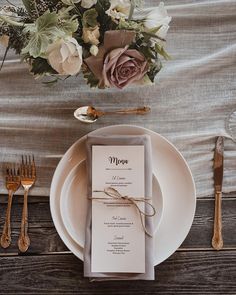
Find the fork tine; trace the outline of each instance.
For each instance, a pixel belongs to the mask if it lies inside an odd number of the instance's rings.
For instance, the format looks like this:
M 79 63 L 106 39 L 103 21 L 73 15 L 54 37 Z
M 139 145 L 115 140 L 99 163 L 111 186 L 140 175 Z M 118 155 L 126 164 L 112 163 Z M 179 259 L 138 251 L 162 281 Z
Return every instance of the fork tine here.
M 9 175 L 10 171 L 9 173 L 9 166 L 7 164 L 6 169 L 6 175 Z
M 9 172 L 9 167 L 7 164 L 6 169 L 6 181 L 10 180 L 9 179 L 10 171 Z
M 14 164 L 13 167 L 14 167 L 13 170 L 14 174 L 13 172 L 13 180 L 16 181 L 19 179 L 18 166 L 19 165 Z
M 34 155 L 32 155 L 32 163 L 31 167 L 32 171 L 31 169 L 32 173 L 32 177 L 36 177 L 36 169 L 35 164 Z
M 16 176 L 16 169 L 15 164 L 13 170 L 13 175 Z
M 35 164 L 34 155 L 22 155 L 22 162 L 20 166 L 20 176 L 22 177 L 35 178 L 36 176 L 36 169 Z M 17 175 L 17 172 L 16 173 Z
M 24 161 L 24 157 L 22 154 L 22 159 L 20 167 L 20 173 L 21 177 L 24 177 L 25 176 L 24 171 L 25 162 Z
M 25 171 L 26 177 L 30 177 L 29 170 L 29 157 L 28 159 L 27 155 L 25 155 L 25 163 L 26 161 Z
M 27 172 L 28 177 L 31 177 L 31 160 L 30 155 L 28 155 L 28 159 Z
M 14 175 L 14 171 L 12 167 L 14 166 L 12 165 L 11 164 L 10 175 L 10 179 L 13 180 Z

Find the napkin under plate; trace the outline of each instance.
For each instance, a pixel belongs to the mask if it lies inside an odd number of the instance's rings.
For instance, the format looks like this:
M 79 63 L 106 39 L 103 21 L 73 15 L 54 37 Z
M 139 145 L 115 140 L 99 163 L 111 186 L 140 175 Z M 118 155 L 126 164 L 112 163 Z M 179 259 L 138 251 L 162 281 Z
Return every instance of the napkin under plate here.
M 148 135 L 130 136 L 119 135 L 113 136 L 98 136 L 88 135 L 86 143 L 87 153 L 87 163 L 86 161 L 88 178 L 88 197 L 92 198 L 92 145 L 115 145 L 128 146 L 143 145 L 145 151 L 144 159 L 145 157 L 145 198 L 152 199 L 152 159 L 151 140 Z M 155 277 L 154 272 L 154 243 L 153 238 L 145 234 L 145 273 L 105 273 L 91 272 L 91 243 L 92 221 L 92 201 L 89 201 L 86 224 L 84 254 L 84 276 L 95 280 L 154 280 Z M 148 232 L 153 235 L 153 218 L 145 217 L 145 225 Z

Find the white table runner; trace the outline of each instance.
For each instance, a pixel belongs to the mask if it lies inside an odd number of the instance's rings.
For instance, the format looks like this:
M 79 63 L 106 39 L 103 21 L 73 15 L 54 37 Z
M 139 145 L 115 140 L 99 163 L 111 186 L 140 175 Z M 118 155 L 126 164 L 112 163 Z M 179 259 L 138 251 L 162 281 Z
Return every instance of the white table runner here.
M 198 197 L 205 197 L 213 193 L 213 175 L 212 164 L 214 145 L 216 136 L 221 135 L 229 137 L 226 127 L 226 120 L 232 110 L 236 108 L 236 85 L 235 81 L 236 65 L 236 0 L 180 1 L 164 1 L 169 13 L 173 18 L 168 36 L 167 48 L 174 60 L 164 63 L 163 69 L 157 78 L 156 85 L 152 87 L 138 88 L 129 88 L 123 91 L 113 89 L 105 90 L 92 90 L 87 87 L 81 78 L 71 78 L 52 87 L 45 87 L 39 80 L 35 81 L 28 71 L 26 65 L 20 63 L 18 58 L 13 52 L 9 53 L 4 67 L 0 74 L 0 163 L 5 163 L 20 160 L 20 154 L 35 153 L 38 169 L 38 182 L 32 191 L 33 195 L 48 196 L 49 192 L 51 179 L 56 166 L 61 157 L 74 141 L 93 130 L 104 126 L 121 123 L 139 125 L 153 130 L 163 135 L 176 145 L 187 160 L 193 173 L 196 184 Z M 73 111 L 79 106 L 90 104 L 104 109 L 148 105 L 152 107 L 152 113 L 144 117 L 136 116 L 123 116 L 105 117 L 93 125 L 85 125 L 80 123 L 73 118 Z M 224 192 L 236 191 L 236 144 L 230 138 L 225 141 L 225 157 Z M 5 193 L 3 174 L 1 170 L 0 177 L 0 193 Z M 158 1 L 145 1 L 148 6 L 158 5 Z M 0 56 L 3 56 L 4 48 L 0 47 Z M 6 3 L 1 0 L 1 5 Z

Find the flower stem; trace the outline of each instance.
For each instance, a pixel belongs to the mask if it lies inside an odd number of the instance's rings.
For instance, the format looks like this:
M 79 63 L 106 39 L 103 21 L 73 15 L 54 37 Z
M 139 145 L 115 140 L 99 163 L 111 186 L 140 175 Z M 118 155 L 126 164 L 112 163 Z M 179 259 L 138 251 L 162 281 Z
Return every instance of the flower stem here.
M 0 67 L 0 71 L 1 71 L 3 66 L 8 52 L 10 48 L 10 46 L 8 45 L 5 51 L 2 62 Z

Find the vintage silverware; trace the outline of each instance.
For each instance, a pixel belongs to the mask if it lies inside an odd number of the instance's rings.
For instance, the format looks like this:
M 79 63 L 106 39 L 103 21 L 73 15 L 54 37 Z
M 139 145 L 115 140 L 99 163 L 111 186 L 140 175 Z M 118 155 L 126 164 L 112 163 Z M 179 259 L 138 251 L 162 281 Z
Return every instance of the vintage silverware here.
M 223 171 L 223 162 L 224 156 L 223 158 L 224 146 L 224 138 L 220 136 L 220 137 L 217 138 L 214 157 L 214 177 L 215 199 L 215 204 L 214 225 L 214 231 L 212 241 L 212 245 L 214 249 L 218 250 L 222 249 L 223 245 L 222 228 L 222 212 L 221 208 L 222 196 Z
M 10 222 L 11 216 L 11 210 L 13 194 L 17 191 L 20 185 L 20 175 L 19 168 L 15 165 L 11 165 L 13 166 L 8 166 L 6 169 L 6 187 L 8 191 L 8 203 L 6 212 L 6 216 L 2 234 L 0 242 L 2 247 L 5 248 L 9 247 L 11 243 L 11 226 Z
M 21 252 L 26 252 L 30 244 L 30 239 L 28 235 L 28 194 L 29 190 L 34 184 L 36 180 L 36 169 L 35 165 L 34 156 L 22 156 L 22 162 L 20 167 L 21 183 L 24 189 L 24 199 L 22 215 L 20 236 L 18 240 L 18 247 Z
M 152 110 L 148 107 L 144 107 L 133 109 L 126 109 L 114 111 L 103 111 L 95 109 L 93 106 L 82 106 L 84 107 L 79 107 L 74 113 L 75 118 L 82 122 L 87 123 L 93 123 L 97 121 L 97 119 L 105 115 L 124 114 L 128 115 L 129 114 L 143 115 L 148 113 Z

